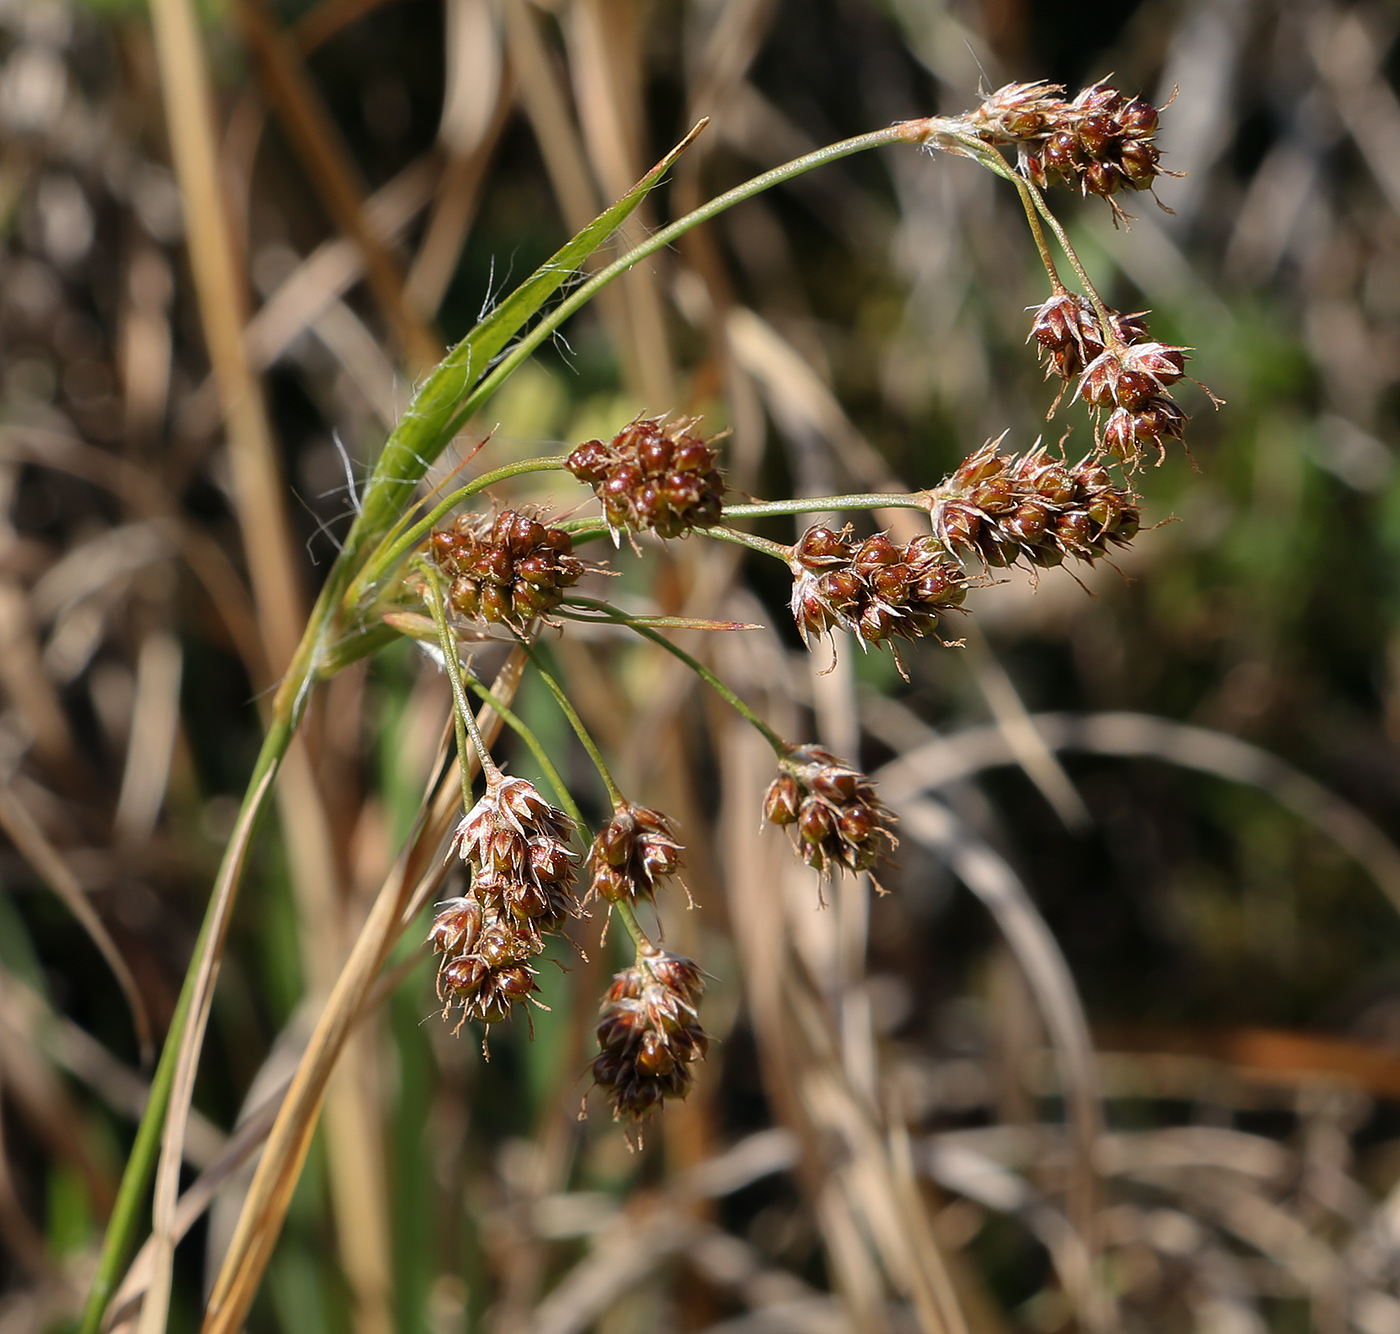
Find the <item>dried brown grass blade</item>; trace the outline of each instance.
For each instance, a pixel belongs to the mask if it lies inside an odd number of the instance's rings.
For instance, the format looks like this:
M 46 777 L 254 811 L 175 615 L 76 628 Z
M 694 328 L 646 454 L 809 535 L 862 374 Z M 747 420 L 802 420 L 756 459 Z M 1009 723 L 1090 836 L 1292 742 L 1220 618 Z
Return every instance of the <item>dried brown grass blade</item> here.
M 446 88 L 438 138 L 448 158 L 422 240 L 406 280 L 406 298 L 424 319 L 431 319 L 442 302 L 458 262 L 475 211 L 479 187 L 492 154 L 511 113 L 515 96 L 513 72 L 504 67 L 503 44 L 493 6 L 486 0 L 446 0 Z
M 151 837 L 164 800 L 179 723 L 182 654 L 179 642 L 167 629 L 155 629 L 145 637 L 137 656 L 134 699 L 129 741 L 114 820 L 118 835 L 135 843 Z
M 1006 862 L 957 821 L 946 807 L 925 798 L 898 798 L 886 790 L 885 797 L 894 801 L 901 817 L 901 829 L 940 855 L 991 912 L 1022 969 L 1044 1017 L 1061 1067 L 1072 1134 L 1072 1162 L 1069 1214 L 1084 1243 L 1087 1264 L 1072 1295 L 1091 1329 L 1110 1328 L 1104 1296 L 1092 1282 L 1092 1267 L 1098 1251 L 1094 1154 L 1103 1127 L 1102 1096 L 1088 1024 L 1072 975 L 1058 945 L 1022 883 Z
M 154 1049 L 149 1015 L 132 973 L 88 899 L 83 887 L 58 850 L 53 846 L 8 782 L 0 782 L 0 823 L 16 848 L 70 911 L 99 950 L 118 983 L 129 1006 L 143 1063 L 149 1063 Z
M 151 1279 L 139 1322 L 140 1334 L 162 1334 L 167 1322 L 176 1240 L 176 1213 L 185 1128 L 231 909 L 246 850 L 267 788 L 276 778 L 277 768 L 272 766 L 251 794 L 231 835 L 222 873 L 214 889 L 206 946 L 200 954 L 200 965 L 191 994 L 189 1016 L 179 1051 L 162 1136 L 162 1147 L 156 1174 L 153 1207 Z
M 1040 735 L 1017 689 L 975 622 L 970 621 L 965 631 L 966 648 L 970 667 L 994 717 L 1018 763 L 1069 830 L 1082 833 L 1091 827 L 1092 819 L 1082 797 L 1055 755 Z
M 314 1133 L 325 1092 L 348 1035 L 389 952 L 403 928 L 403 912 L 410 901 L 433 892 L 447 871 L 438 854 L 459 810 L 453 772 L 448 769 L 442 789 L 454 796 L 452 802 L 432 803 L 432 813 L 384 883 L 332 991 L 273 1128 L 206 1309 L 203 1334 L 233 1334 L 242 1324 L 269 1260 Z M 492 692 L 504 700 L 512 700 L 527 658 L 517 647 L 498 674 Z M 491 709 L 483 708 L 478 721 L 488 742 L 499 732 L 501 722 Z
M 440 361 L 444 348 L 406 303 L 402 275 L 395 259 L 366 223 L 364 209 L 365 190 L 349 153 L 304 68 L 294 43 L 278 27 L 261 0 L 240 0 L 235 7 L 240 26 L 259 69 L 261 79 L 295 149 L 339 230 L 354 239 L 362 254 L 369 286 L 415 369 L 423 372 Z
M 1276 756 L 1228 734 L 1143 714 L 1117 712 L 1084 715 L 1040 714 L 1032 716 L 1038 732 L 1052 748 L 1128 758 L 1151 758 L 1258 788 L 1335 841 L 1363 867 L 1400 912 L 1400 848 L 1362 811 Z M 973 728 L 911 751 L 886 765 L 877 776 L 885 793 L 898 803 L 902 795 L 948 785 L 984 769 L 1014 761 L 1004 738 L 996 728 Z

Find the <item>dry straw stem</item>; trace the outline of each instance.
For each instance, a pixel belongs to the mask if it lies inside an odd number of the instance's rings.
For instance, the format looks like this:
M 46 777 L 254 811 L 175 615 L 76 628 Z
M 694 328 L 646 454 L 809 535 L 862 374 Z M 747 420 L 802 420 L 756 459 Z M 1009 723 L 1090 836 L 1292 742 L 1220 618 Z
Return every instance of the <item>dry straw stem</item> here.
M 450 770 L 428 810 L 417 836 L 383 885 L 332 992 L 278 1114 L 206 1308 L 203 1334 L 234 1334 L 244 1321 L 271 1255 L 314 1132 L 324 1093 L 345 1041 L 389 953 L 402 931 L 404 908 L 428 886 L 440 884 L 449 868 L 439 860 L 439 852 L 460 811 L 460 789 L 455 771 Z M 527 658 L 517 647 L 498 674 L 491 691 L 503 700 L 513 700 Z M 492 708 L 483 707 L 476 722 L 489 745 L 499 733 L 502 721 Z
M 227 420 L 238 517 L 251 573 L 262 638 L 274 673 L 291 665 L 302 633 L 304 605 L 283 502 L 283 485 L 260 387 L 248 364 L 243 338 L 241 289 L 218 176 L 207 76 L 197 27 L 189 0 L 161 0 L 151 8 L 174 163 L 184 205 L 191 262 L 205 336 Z M 323 924 L 337 920 L 338 872 L 326 813 L 306 744 L 293 736 L 285 746 L 278 794 L 301 918 L 303 963 L 313 989 L 328 986 L 341 943 Z M 369 1169 L 377 1138 L 363 1095 L 349 1082 L 330 1123 L 332 1190 L 350 1278 L 372 1331 L 387 1324 L 387 1241 L 380 1226 L 383 1199 L 364 1200 L 364 1186 L 378 1179 Z M 143 1325 L 156 1329 L 153 1309 L 166 1299 L 158 1282 L 142 1314 Z M 206 948 L 218 951 L 223 932 L 206 935 Z M 184 1115 L 178 1101 L 169 1109 L 172 1123 Z M 208 960 L 197 955 L 201 972 Z
M 1096 1147 L 1103 1132 L 1102 1095 L 1093 1044 L 1084 1010 L 1066 959 L 1026 889 L 1007 863 L 961 824 L 946 807 L 925 798 L 899 799 L 886 788 L 883 793 L 898 806 L 902 830 L 938 854 L 990 911 L 1023 972 L 1045 1020 L 1061 1068 L 1072 1138 L 1072 1150 L 1068 1213 L 1082 1246 L 1078 1262 L 1066 1277 L 1072 1298 L 1090 1330 L 1112 1328 L 1106 1293 L 1094 1283 L 1091 1258 L 1098 1253 L 1097 1199 L 1094 1162 Z
M 218 1137 L 217 1151 L 198 1156 L 190 1152 L 191 1135 L 186 1132 L 186 1160 L 202 1167 L 200 1175 L 179 1197 L 174 1228 L 177 1244 L 210 1206 L 220 1191 L 256 1153 L 268 1136 L 291 1083 L 290 1075 L 242 1120 L 233 1134 L 226 1136 L 200 1119 L 202 1141 Z M 112 1301 L 109 1317 L 109 1334 L 133 1330 L 141 1299 L 150 1285 L 157 1239 L 149 1237 L 134 1259 Z M 421 955 L 415 954 L 379 979 L 359 1018 L 362 1023 L 387 996 L 391 995 L 419 963 Z M 192 1113 L 191 1129 L 194 1125 L 198 1113 Z
M 152 1233 L 154 1242 L 149 1289 L 141 1314 L 138 1334 L 161 1334 L 166 1325 L 177 1235 L 176 1216 L 184 1136 L 202 1044 L 212 1002 L 222 948 L 242 862 L 260 810 L 262 797 L 275 777 L 276 767 L 270 767 L 249 797 L 231 836 L 197 953 L 198 969 L 190 975 L 183 996 L 188 1014 L 175 1062 L 155 1187 Z
M 1258 788 L 1329 837 L 1364 867 L 1391 903 L 1400 911 L 1400 848 L 1362 811 L 1277 757 L 1249 743 L 1220 732 L 1135 713 L 1122 712 L 1085 715 L 1038 714 L 1031 717 L 1038 733 L 1051 748 L 1130 758 L 1151 758 Z M 875 775 L 888 799 L 898 804 L 922 792 L 960 781 L 986 768 L 1015 762 L 1005 736 L 998 729 L 974 728 L 907 750 Z M 880 725 L 882 739 L 894 741 L 893 728 Z
M 130 1010 L 143 1064 L 150 1063 L 154 1049 L 149 1016 L 135 980 L 110 935 L 92 907 L 80 882 L 57 849 L 53 846 L 8 782 L 0 782 L 0 824 L 14 845 L 74 916 L 97 947 L 118 982 Z
M 238 0 L 235 10 L 243 32 L 258 65 L 262 80 L 303 164 L 337 226 L 359 246 L 370 288 L 417 372 L 427 370 L 441 358 L 442 347 L 406 300 L 402 274 L 394 258 L 366 222 L 364 204 L 366 191 L 348 153 L 304 69 L 293 43 L 278 29 L 261 0 Z

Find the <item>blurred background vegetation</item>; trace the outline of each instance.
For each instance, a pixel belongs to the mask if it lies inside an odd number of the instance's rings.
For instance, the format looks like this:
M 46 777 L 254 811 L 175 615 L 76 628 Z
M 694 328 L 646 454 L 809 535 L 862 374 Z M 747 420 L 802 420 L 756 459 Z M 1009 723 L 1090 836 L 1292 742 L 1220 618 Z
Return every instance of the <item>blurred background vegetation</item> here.
M 202 7 L 249 362 L 265 388 L 306 604 L 353 509 L 355 487 L 431 358 L 706 115 L 712 122 L 630 234 L 813 147 L 908 117 L 959 111 L 1007 80 L 1113 81 L 1161 104 L 1165 178 L 1121 229 L 1101 201 L 1051 196 L 1112 305 L 1150 311 L 1154 336 L 1194 348 L 1192 369 L 1227 405 L 1185 386 L 1190 450 L 1136 476 L 1149 526 L 1116 566 L 1011 579 L 971 596 L 966 649 L 921 645 L 903 683 L 888 657 L 845 650 L 837 674 L 799 649 L 773 569 L 695 540 L 620 561 L 622 595 L 672 611 L 766 622 L 773 631 L 688 646 L 710 655 L 789 737 L 818 735 L 874 772 L 916 741 L 953 819 L 1017 871 L 1061 947 L 1095 1036 L 1107 1132 L 1097 1145 L 1097 1289 L 1118 1329 L 1400 1333 L 1400 858 L 1382 834 L 1400 822 L 1400 472 L 1400 8 L 1303 0 L 1048 3 L 1044 0 L 223 0 Z M 266 677 L 219 405 L 193 287 L 148 14 L 124 0 L 0 0 L 0 1127 L 0 1333 L 66 1328 L 80 1307 L 148 1074 L 124 993 L 70 905 L 92 906 L 162 1035 L 257 745 Z M 632 1152 L 604 1113 L 577 1121 L 604 957 L 547 972 L 533 1042 L 518 1020 L 480 1043 L 437 1022 L 430 961 L 404 948 L 405 977 L 365 1023 L 338 1100 L 356 1110 L 314 1150 L 249 1328 L 295 1332 L 930 1329 L 875 1215 L 831 1184 L 862 1166 L 776 1057 L 771 974 L 795 966 L 758 899 L 788 892 L 756 830 L 763 761 L 658 655 L 599 632 L 552 646 L 577 701 L 639 799 L 680 819 L 698 910 L 668 913 L 669 938 L 713 975 L 704 1018 L 718 1038 L 696 1094 Z M 638 411 L 696 413 L 723 429 L 731 485 L 760 498 L 859 489 L 887 474 L 931 486 L 988 436 L 1088 445 L 1082 410 L 1057 414 L 1024 338 L 1046 287 L 1013 192 L 966 161 L 889 148 L 834 165 L 738 207 L 618 285 L 512 380 L 460 443 L 495 463 L 613 432 Z M 865 969 L 845 958 L 834 1013 L 864 1015 L 875 1118 L 906 1125 L 916 1190 L 970 1330 L 1092 1328 L 1066 1236 L 1065 1080 L 998 924 L 915 832 L 870 909 Z M 404 644 L 335 680 L 310 725 L 315 771 L 336 850 L 332 897 L 304 895 L 274 821 L 262 835 L 225 957 L 187 1151 L 192 1173 L 216 1160 L 239 1116 L 286 1080 L 320 1004 L 315 970 L 344 952 L 415 813 L 448 716 L 443 680 Z M 179 1252 L 172 1327 L 192 1329 L 247 1180 L 237 1177 Z M 794 946 L 812 975 L 862 935 L 801 876 L 792 919 L 839 938 Z M 520 704 L 595 815 L 603 798 L 543 692 L 528 682 Z M 573 507 L 581 490 L 512 492 Z

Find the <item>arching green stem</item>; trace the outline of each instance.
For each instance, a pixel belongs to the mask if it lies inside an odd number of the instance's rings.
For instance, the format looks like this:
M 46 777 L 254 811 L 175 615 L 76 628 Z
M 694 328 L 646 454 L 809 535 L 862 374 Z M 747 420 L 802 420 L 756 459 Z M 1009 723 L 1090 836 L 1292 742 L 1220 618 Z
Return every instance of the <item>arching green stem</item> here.
M 545 666 L 540 652 L 537 647 L 521 639 L 521 644 L 540 678 L 544 682 L 598 771 L 615 810 L 626 805 L 626 801 L 598 747 L 559 682 Z
M 481 682 L 469 673 L 465 684 L 498 714 L 504 723 L 519 735 L 531 752 L 546 779 L 554 790 L 560 805 L 578 827 L 583 838 L 587 841 L 587 827 L 580 810 L 547 752 L 532 729 Z
M 568 605 L 580 607 L 600 614 L 650 640 L 680 660 L 703 680 L 763 735 L 780 759 L 786 756 L 789 750 L 787 743 L 720 679 L 709 669 L 688 653 L 648 626 L 637 623 L 623 612 L 605 602 L 583 597 L 571 597 L 560 614 L 567 614 Z
M 454 707 L 454 728 L 460 769 L 464 810 L 469 813 L 472 808 L 472 779 L 467 741 L 469 735 L 479 757 L 482 770 L 489 783 L 499 780 L 500 772 L 478 727 L 463 687 L 457 641 L 448 622 L 440 583 L 435 568 L 425 561 L 419 565 L 424 584 L 424 597 L 437 628 L 439 646 L 452 691 Z

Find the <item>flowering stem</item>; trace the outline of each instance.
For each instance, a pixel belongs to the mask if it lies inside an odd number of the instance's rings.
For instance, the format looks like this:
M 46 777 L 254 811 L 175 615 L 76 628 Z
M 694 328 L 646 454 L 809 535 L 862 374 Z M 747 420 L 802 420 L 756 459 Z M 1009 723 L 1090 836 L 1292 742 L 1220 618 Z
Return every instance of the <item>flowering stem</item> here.
M 570 317 L 590 301 L 600 289 L 644 259 L 671 244 L 699 224 L 772 187 L 832 161 L 872 148 L 899 143 L 925 143 L 944 131 L 949 123 L 937 117 L 904 122 L 827 146 L 771 169 L 711 200 L 648 237 L 645 241 L 596 273 L 529 330 L 487 376 L 482 379 L 462 403 L 452 420 L 454 428 L 466 420 L 516 369 Z
M 542 660 L 542 656 L 536 647 L 521 640 L 522 646 L 541 679 L 546 685 L 594 764 L 602 780 L 615 810 L 627 804 L 600 751 L 559 682 L 547 669 Z
M 637 950 L 638 957 L 655 947 L 641 926 L 632 905 L 623 899 L 610 904 L 610 908 L 615 909 Z
M 702 679 L 764 736 L 780 759 L 788 754 L 789 748 L 786 742 L 722 681 L 709 669 L 688 653 L 648 626 L 640 623 L 606 602 L 582 597 L 571 597 L 568 603 L 597 612 L 650 640 L 683 662 Z M 562 611 L 567 615 L 567 605 Z
M 928 509 L 925 493 L 864 493 L 774 501 L 766 501 L 724 506 L 724 518 L 779 516 L 847 510 L 863 510 L 893 508 Z M 785 560 L 790 556 L 790 548 L 728 528 L 696 528 L 695 532 L 744 545 Z M 611 532 L 607 521 L 597 516 L 563 521 L 558 526 L 569 533 L 577 545 Z
M 1104 331 L 1107 346 L 1118 345 L 1119 341 L 1109 320 L 1108 310 L 1069 240 L 1064 228 L 1047 204 L 1038 188 L 1010 166 L 1002 156 L 974 139 L 960 136 L 953 136 L 982 164 L 1014 185 L 1021 197 L 1041 257 L 1057 290 L 1063 290 L 1042 232 L 1032 210 L 1032 206 L 1048 223 L 1093 305 Z
M 470 734 L 489 784 L 500 779 L 500 770 L 492 758 L 466 698 L 461 677 L 457 643 L 448 623 L 439 580 L 435 569 L 425 561 L 420 566 L 424 582 L 424 596 L 437 627 L 444 668 L 451 684 L 454 703 L 454 725 L 461 776 L 464 809 L 469 813 L 472 807 L 472 777 L 469 765 L 467 739 Z
M 815 497 L 724 506 L 725 518 L 789 515 L 829 511 L 892 508 L 926 509 L 921 493 L 860 493 L 837 496 Z
M 586 824 L 576 803 L 546 751 L 531 728 L 525 723 L 486 686 L 469 673 L 466 685 L 510 727 L 520 736 L 530 750 L 546 779 L 554 790 L 561 806 L 582 832 L 586 829 Z M 528 654 L 530 648 L 521 641 Z
M 708 537 L 738 545 L 773 557 L 785 563 L 791 562 L 792 548 L 758 536 L 723 526 L 715 526 L 707 528 L 696 528 L 696 532 Z

